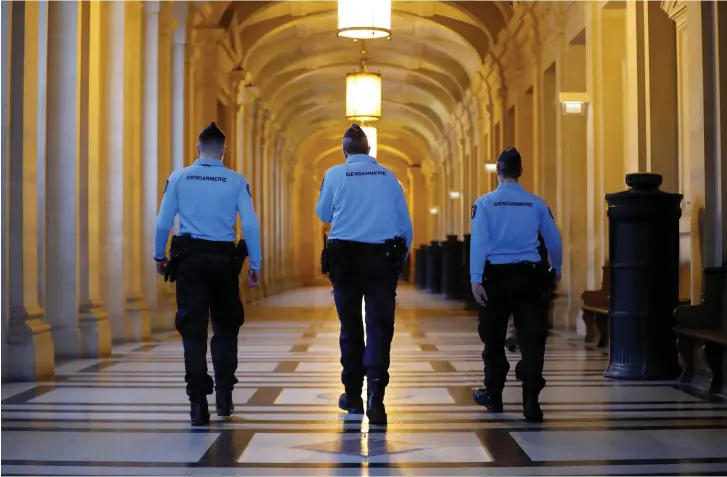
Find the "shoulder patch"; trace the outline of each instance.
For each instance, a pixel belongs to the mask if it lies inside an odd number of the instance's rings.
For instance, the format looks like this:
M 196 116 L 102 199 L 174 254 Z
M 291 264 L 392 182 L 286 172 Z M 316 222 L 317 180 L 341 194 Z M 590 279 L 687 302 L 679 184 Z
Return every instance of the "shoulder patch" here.
M 251 190 L 250 189 L 250 185 L 248 184 L 246 184 L 246 188 L 248 193 L 251 198 L 252 198 Z
M 550 208 L 551 207 L 548 207 L 548 211 L 552 219 L 553 217 L 554 219 L 554 217 Z
M 471 219 L 474 219 L 476 215 L 477 209 L 477 205 L 475 204 L 473 204 L 471 208 Z

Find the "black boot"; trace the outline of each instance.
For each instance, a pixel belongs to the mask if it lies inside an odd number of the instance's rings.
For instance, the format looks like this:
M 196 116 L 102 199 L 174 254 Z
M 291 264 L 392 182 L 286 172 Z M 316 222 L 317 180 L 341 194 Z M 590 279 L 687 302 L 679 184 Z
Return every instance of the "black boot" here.
M 359 390 L 358 393 L 351 391 L 344 392 L 339 398 L 338 405 L 341 410 L 346 411 L 350 414 L 364 414 L 364 409 L 363 400 L 361 396 L 361 390 Z
M 190 410 L 191 424 L 194 426 L 204 426 L 210 423 L 210 416 L 206 397 L 204 400 L 196 401 L 192 402 Z
M 473 390 L 473 398 L 476 404 L 486 407 L 490 413 L 503 413 L 504 409 L 502 397 L 502 393 L 496 393 L 488 391 L 486 388 L 478 388 Z
M 387 416 L 383 400 L 384 400 L 385 388 L 378 379 L 369 379 L 367 386 L 367 407 L 366 414 L 369 420 L 370 424 L 379 425 L 387 425 Z
M 233 414 L 234 410 L 234 404 L 232 400 L 232 392 L 220 393 L 219 391 L 216 395 L 216 403 L 217 415 L 221 417 L 229 417 Z
M 523 395 L 523 414 L 526 420 L 530 422 L 543 422 L 543 413 L 540 406 L 537 395 Z

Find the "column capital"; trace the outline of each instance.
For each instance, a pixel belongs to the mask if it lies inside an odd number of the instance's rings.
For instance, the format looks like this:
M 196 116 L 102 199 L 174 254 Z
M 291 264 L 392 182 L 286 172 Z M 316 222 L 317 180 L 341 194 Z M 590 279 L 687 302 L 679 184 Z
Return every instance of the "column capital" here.
M 676 24 L 678 30 L 685 29 L 687 24 L 687 16 L 688 2 L 683 0 L 661 0 L 661 7 Z

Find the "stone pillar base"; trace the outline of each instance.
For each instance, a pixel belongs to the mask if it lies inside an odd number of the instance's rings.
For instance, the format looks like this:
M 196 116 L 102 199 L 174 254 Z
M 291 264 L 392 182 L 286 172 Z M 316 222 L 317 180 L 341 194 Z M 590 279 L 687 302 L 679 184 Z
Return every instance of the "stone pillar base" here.
M 126 323 L 126 336 L 129 341 L 141 341 L 148 340 L 151 336 L 151 321 L 149 313 L 142 297 L 129 297 L 126 301 L 126 306 L 124 314 L 124 319 Z
M 66 358 L 77 359 L 81 357 L 81 333 L 78 326 L 72 326 L 70 327 L 51 327 L 51 335 L 55 345 L 55 354 L 56 358 Z
M 163 332 L 175 330 L 175 320 L 177 309 L 175 303 L 160 303 L 155 312 L 152 313 L 152 317 L 151 330 L 154 332 Z
M 12 381 L 39 381 L 53 377 L 55 365 L 54 343 L 51 334 L 50 326 L 38 317 L 25 316 L 16 320 L 11 316 L 6 343 L 9 359 L 6 376 Z
M 80 353 L 82 358 L 95 358 L 106 357 L 111 354 L 111 329 L 108 315 L 103 307 L 93 305 L 89 307 L 79 306 Z

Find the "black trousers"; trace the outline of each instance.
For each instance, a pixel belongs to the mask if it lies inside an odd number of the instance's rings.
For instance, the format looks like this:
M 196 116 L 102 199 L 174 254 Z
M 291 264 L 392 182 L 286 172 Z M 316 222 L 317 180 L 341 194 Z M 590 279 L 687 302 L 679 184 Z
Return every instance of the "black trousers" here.
M 234 267 L 232 253 L 197 253 L 193 252 L 179 259 L 176 287 L 178 310 L 175 322 L 176 328 L 181 335 L 184 348 L 186 390 L 191 402 L 196 402 L 204 399 L 213 392 L 213 382 L 207 371 L 207 343 L 209 318 L 211 317 L 213 333 L 210 345 L 214 370 L 214 382 L 218 393 L 231 392 L 237 381 L 235 374 L 238 365 L 237 352 L 239 327 L 244 323 L 244 312 L 239 293 L 239 278 Z
M 545 346 L 548 334 L 547 323 L 548 298 L 545 294 L 547 285 L 547 274 L 539 264 L 522 262 L 518 264 L 496 265 L 488 264 L 485 271 L 484 287 L 488 297 L 487 306 L 479 310 L 478 334 L 485 346 L 482 354 L 485 376 L 484 383 L 489 392 L 502 393 L 510 367 L 505 352 L 505 342 L 509 315 L 513 315 L 518 343 L 523 358 L 516 366 L 516 378 L 522 382 L 524 395 L 538 395 L 545 385 L 543 373 Z
M 360 244 L 360 246 L 353 245 L 333 255 L 330 275 L 334 290 L 334 298 L 341 326 L 340 331 L 340 344 L 342 372 L 341 379 L 347 393 L 360 395 L 365 377 L 379 380 L 379 386 L 386 387 L 389 381 L 390 352 L 394 331 L 396 290 L 398 279 L 397 263 L 389 260 L 381 249 Z M 365 298 L 365 318 L 366 340 L 364 336 L 364 324 L 362 318 L 362 302 Z

